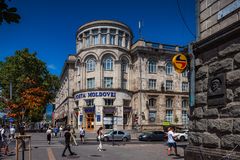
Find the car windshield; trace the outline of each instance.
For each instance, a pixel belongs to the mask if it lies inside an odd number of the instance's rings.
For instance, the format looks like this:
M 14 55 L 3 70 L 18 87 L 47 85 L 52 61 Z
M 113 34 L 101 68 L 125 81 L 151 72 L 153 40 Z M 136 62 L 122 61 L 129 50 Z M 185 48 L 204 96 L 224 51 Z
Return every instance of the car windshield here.
M 106 134 L 111 134 L 113 131 L 112 130 L 105 133 Z

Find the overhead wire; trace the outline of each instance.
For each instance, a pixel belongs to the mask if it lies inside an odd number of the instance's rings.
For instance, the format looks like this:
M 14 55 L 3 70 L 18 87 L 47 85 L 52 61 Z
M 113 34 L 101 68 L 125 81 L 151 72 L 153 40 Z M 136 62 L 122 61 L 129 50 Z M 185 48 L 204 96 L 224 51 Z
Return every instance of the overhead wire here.
M 187 24 L 185 19 L 182 13 L 181 8 L 179 2 L 179 0 L 177 0 L 177 5 L 179 14 L 185 26 L 191 35 L 196 39 L 196 36 L 191 30 Z

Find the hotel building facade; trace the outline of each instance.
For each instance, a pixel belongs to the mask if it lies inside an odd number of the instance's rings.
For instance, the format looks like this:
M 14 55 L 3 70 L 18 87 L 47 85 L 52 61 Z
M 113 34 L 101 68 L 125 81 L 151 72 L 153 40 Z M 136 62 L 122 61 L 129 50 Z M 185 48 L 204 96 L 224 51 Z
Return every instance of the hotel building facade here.
M 60 77 L 61 83 L 61 87 L 58 92 L 55 101 L 55 105 L 54 118 L 55 124 L 72 125 L 76 128 L 83 127 L 88 131 L 97 130 L 101 125 L 106 129 L 124 129 L 128 130 L 137 129 L 145 130 L 160 129 L 167 123 L 183 127 L 188 125 L 188 120 L 187 114 L 188 108 L 188 84 L 187 73 L 180 74 L 174 71 L 171 60 L 174 55 L 180 52 L 181 47 L 149 42 L 143 40 L 139 40 L 132 44 L 133 34 L 130 28 L 126 25 L 118 21 L 102 20 L 86 23 L 78 29 L 76 36 L 76 54 L 69 55 L 65 63 Z

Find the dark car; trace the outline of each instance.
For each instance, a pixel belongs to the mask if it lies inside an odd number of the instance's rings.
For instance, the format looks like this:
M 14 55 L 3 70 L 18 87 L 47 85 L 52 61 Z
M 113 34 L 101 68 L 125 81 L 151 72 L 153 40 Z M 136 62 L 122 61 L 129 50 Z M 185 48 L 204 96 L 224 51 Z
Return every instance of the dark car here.
M 166 136 L 166 133 L 162 131 L 150 131 L 148 132 L 144 132 L 139 135 L 138 139 L 141 141 L 163 141 Z

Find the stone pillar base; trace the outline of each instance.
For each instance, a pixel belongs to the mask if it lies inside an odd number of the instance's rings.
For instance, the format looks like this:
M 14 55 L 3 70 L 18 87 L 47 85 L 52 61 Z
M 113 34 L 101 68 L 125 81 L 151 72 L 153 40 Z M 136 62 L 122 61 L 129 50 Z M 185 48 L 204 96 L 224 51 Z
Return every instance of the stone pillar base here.
M 240 160 L 240 152 L 229 150 L 218 149 L 212 148 L 204 148 L 204 147 L 188 145 L 185 150 L 184 153 L 184 160 Z

